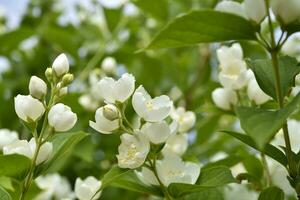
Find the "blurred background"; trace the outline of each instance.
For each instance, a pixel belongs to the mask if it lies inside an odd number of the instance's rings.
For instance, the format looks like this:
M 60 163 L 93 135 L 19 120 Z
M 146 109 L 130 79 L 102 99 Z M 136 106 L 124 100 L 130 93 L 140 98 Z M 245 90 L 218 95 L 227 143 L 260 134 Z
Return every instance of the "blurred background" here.
M 195 129 L 189 133 L 190 148 L 185 155 L 186 159 L 200 161 L 203 166 L 210 160 L 225 158 L 230 154 L 227 164 L 233 166 L 248 156 L 252 156 L 244 145 L 224 134 L 217 132 L 217 130 L 239 128 L 236 118 L 229 112 L 222 111 L 214 107 L 211 98 L 211 92 L 220 85 L 217 81 L 217 62 L 214 54 L 218 44 L 196 46 L 173 49 L 150 51 L 138 51 L 147 46 L 156 33 L 160 30 L 172 19 L 193 9 L 208 8 L 214 8 L 219 0 L 131 0 L 0 0 L 0 127 L 15 130 L 24 138 L 28 137 L 28 132 L 19 121 L 14 111 L 13 98 L 18 94 L 28 94 L 28 85 L 30 76 L 35 75 L 45 79 L 44 72 L 46 68 L 50 66 L 55 57 L 61 53 L 66 53 L 70 63 L 70 72 L 75 75 L 75 80 L 69 89 L 69 94 L 64 100 L 78 116 L 78 122 L 74 130 L 85 130 L 92 135 L 80 142 L 71 153 L 53 167 L 52 171 L 57 171 L 74 183 L 75 178 L 93 175 L 99 178 L 117 161 L 115 157 L 119 141 L 118 135 L 112 135 L 108 137 L 95 132 L 88 127 L 88 121 L 94 119 L 94 112 L 101 104 L 101 99 L 97 98 L 96 92 L 93 88 L 98 79 L 107 74 L 117 77 L 126 72 L 132 73 L 137 79 L 137 84 L 141 84 L 153 95 L 168 94 L 174 101 L 177 106 L 183 106 L 197 113 L 197 123 Z M 102 199 L 146 199 L 146 196 L 116 188 L 109 188 L 104 191 Z M 244 57 L 261 58 L 266 56 L 265 52 L 255 44 L 242 42 Z M 103 60 L 108 57 L 112 57 L 117 67 L 113 72 L 103 66 Z

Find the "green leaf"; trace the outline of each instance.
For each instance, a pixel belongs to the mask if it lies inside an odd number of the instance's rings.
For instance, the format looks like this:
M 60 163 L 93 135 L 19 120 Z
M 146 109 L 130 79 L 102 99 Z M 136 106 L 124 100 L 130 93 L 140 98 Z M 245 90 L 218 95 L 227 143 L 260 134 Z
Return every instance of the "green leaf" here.
M 287 159 L 284 153 L 280 150 L 274 146 L 270 144 L 267 144 L 263 150 L 258 149 L 258 148 L 253 139 L 245 134 L 228 131 L 221 131 L 228 134 L 234 137 L 242 142 L 259 151 L 267 155 L 280 163 L 284 166 L 287 166 Z
M 0 155 L 0 176 L 4 176 L 11 177 L 15 178 L 19 180 L 23 180 L 25 177 L 31 165 L 31 160 L 28 158 L 22 155 L 16 154 L 13 154 L 9 155 Z
M 236 113 L 240 120 L 241 126 L 245 131 L 254 141 L 257 145 L 259 149 L 263 149 L 265 146 L 275 135 L 281 128 L 288 118 L 298 107 L 299 102 L 300 98 L 300 94 L 298 94 L 293 100 L 292 102 L 288 104 L 285 108 L 276 111 L 251 107 L 236 107 Z
M 12 183 L 12 179 L 8 177 L 2 176 L 0 178 L 0 186 L 4 188 L 5 189 L 10 190 L 14 190 Z
M 115 181 L 111 182 L 111 186 L 121 188 L 132 191 L 140 193 L 144 193 L 153 195 L 158 196 L 163 196 L 162 192 L 159 187 L 153 186 L 148 186 L 142 183 L 136 176 L 133 171 L 130 172 L 125 174 L 113 180 Z
M 200 192 L 191 194 L 192 195 L 188 195 L 183 199 L 188 200 L 224 200 L 223 196 L 220 190 L 215 188 L 210 188 L 212 189 L 206 189 Z
M 166 48 L 179 47 L 191 45 L 195 45 L 199 43 L 210 42 L 218 42 L 232 40 L 256 40 L 255 29 L 250 22 L 243 18 L 239 16 L 228 13 L 211 10 L 200 10 L 198 11 L 193 11 L 185 15 L 176 18 L 164 29 L 156 36 L 146 49 L 153 49 Z
M 39 172 L 36 174 L 42 173 L 49 169 L 52 164 L 56 161 L 60 159 L 65 159 L 72 151 L 75 145 L 88 135 L 87 133 L 80 131 L 79 132 L 63 133 L 57 133 L 54 137 L 52 141 L 54 150 L 52 156 L 48 162 L 41 166 L 42 167 L 38 170 L 35 171 Z
M 280 188 L 273 186 L 274 187 L 269 187 L 263 190 L 260 194 L 258 200 L 284 200 L 284 193 Z
M 21 42 L 30 37 L 34 34 L 34 29 L 33 29 L 29 27 L 23 27 L 16 30 L 2 34 L 1 36 L 0 34 L 0 54 L 3 55 L 10 55 L 10 52 L 16 49 Z
M 247 155 L 243 161 L 243 164 L 249 174 L 257 180 L 259 181 L 263 176 L 263 169 L 264 171 L 262 164 L 260 160 L 254 156 L 250 155 Z
M 140 9 L 147 13 L 148 13 L 154 17 L 161 20 L 166 20 L 168 16 L 168 5 L 167 1 L 163 0 L 155 1 L 157 2 L 153 3 L 153 0 L 133 0 L 133 3 L 137 5 Z
M 274 99 L 277 100 L 276 89 L 276 81 L 275 74 L 273 69 L 272 60 L 268 59 L 261 59 L 257 60 L 249 60 L 247 61 L 248 65 L 253 71 L 255 75 L 257 81 L 263 91 Z M 282 92 L 281 97 L 282 98 L 288 95 L 291 90 L 292 87 L 295 86 L 295 77 L 300 71 L 300 67 L 296 59 L 288 56 L 281 56 L 283 57 L 279 57 L 279 64 L 280 88 Z
M 12 200 L 11 196 L 9 194 L 5 189 L 0 186 L 0 200 Z
M 102 188 L 103 188 L 110 185 L 110 183 L 111 183 L 116 179 L 122 176 L 123 175 L 124 175 L 130 171 L 130 169 L 122 169 L 120 168 L 116 165 L 112 167 L 104 176 L 101 181 L 102 181 Z
M 122 10 L 120 9 L 111 9 L 103 8 L 104 13 L 106 21 L 106 24 L 111 32 L 113 32 L 115 28 L 116 28 L 119 23 L 121 19 Z
M 199 192 L 213 188 L 222 186 L 227 184 L 236 182 L 236 181 L 232 175 L 230 170 L 228 167 L 222 166 L 217 166 L 219 167 L 214 167 L 206 168 L 202 169 L 197 184 L 193 185 L 194 184 L 177 183 L 173 183 L 168 186 L 168 190 L 171 195 L 176 198 L 181 197 L 188 194 Z
M 236 181 L 232 175 L 230 170 L 228 167 L 222 166 L 216 166 L 218 167 L 214 167 L 206 168 L 202 169 L 198 180 L 197 183 L 198 184 L 204 186 L 211 187 L 215 187 L 222 186 L 229 183 L 233 183 L 236 182 Z

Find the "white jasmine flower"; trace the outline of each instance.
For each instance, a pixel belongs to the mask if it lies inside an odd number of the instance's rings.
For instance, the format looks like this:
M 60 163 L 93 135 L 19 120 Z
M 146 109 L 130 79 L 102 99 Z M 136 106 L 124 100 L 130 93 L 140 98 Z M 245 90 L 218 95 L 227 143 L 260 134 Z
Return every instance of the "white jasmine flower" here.
M 244 7 L 245 12 L 248 18 L 254 21 L 258 24 L 266 17 L 267 13 L 266 14 L 265 0 L 245 0 L 243 5 Z
M 104 115 L 103 110 L 104 112 L 104 107 L 101 107 L 97 109 L 95 115 L 95 122 L 91 121 L 89 123 L 90 127 L 91 127 L 97 131 L 104 134 L 111 134 L 111 133 L 119 128 L 119 119 L 111 120 L 107 119 Z
M 35 181 L 38 187 L 43 190 L 33 199 L 36 200 L 43 200 L 62 199 L 66 198 L 70 199 L 74 199 L 72 197 L 73 195 L 70 184 L 67 179 L 63 177 L 56 173 L 52 174 L 48 174 L 44 176 L 39 176 Z
M 166 141 L 171 134 L 171 131 L 169 126 L 165 121 L 161 121 L 161 122 L 150 123 L 148 122 L 144 125 L 143 126 L 141 130 L 149 140 L 151 143 L 156 144 L 160 144 L 166 142 Z
M 290 142 L 291 142 L 292 151 L 297 152 L 299 152 L 300 150 L 300 140 L 299 133 L 300 125 L 300 121 L 298 121 L 293 119 L 289 119 L 287 122 L 288 127 L 289 131 L 290 138 L 291 138 Z M 277 146 L 284 146 L 285 144 L 284 135 L 282 130 L 280 130 L 276 135 L 275 139 L 271 143 Z
M 238 100 L 238 98 L 236 93 L 234 90 L 223 88 L 216 88 L 212 93 L 212 99 L 213 101 L 216 105 L 218 107 L 225 110 L 230 110 L 232 107 L 233 106 L 237 104 Z
M 115 59 L 116 58 L 111 57 L 108 57 L 104 58 L 101 64 L 101 67 L 103 71 L 107 74 L 114 74 L 116 73 L 117 63 Z
M 250 100 L 255 102 L 255 104 L 259 105 L 264 103 L 271 99 L 271 98 L 262 91 L 257 82 L 254 76 L 249 82 L 248 85 L 247 90 L 247 94 Z
M 102 182 L 97 180 L 95 177 L 91 176 L 90 176 L 83 180 L 81 178 L 77 178 L 75 184 L 75 191 L 76 197 L 80 200 L 95 200 L 100 198 L 101 192 L 95 193 L 101 188 Z
M 43 80 L 36 76 L 32 76 L 29 83 L 29 89 L 30 95 L 38 99 L 40 99 L 46 95 L 47 91 L 47 86 L 45 82 Z
M 91 111 L 95 111 L 99 106 L 99 102 L 94 99 L 93 99 L 91 95 L 87 94 L 80 96 L 78 102 L 79 100 L 79 104 L 85 109 Z
M 70 107 L 65 105 L 61 103 L 57 103 L 59 104 L 56 104 L 52 107 L 51 108 L 48 114 L 48 119 L 49 125 L 53 127 L 55 130 L 56 131 L 62 132 L 70 130 L 75 124 L 77 120 L 77 115 L 74 113 L 72 111 Z
M 164 120 L 170 113 L 173 104 L 169 97 L 165 95 L 160 96 L 152 99 L 151 97 L 144 88 L 143 86 L 139 86 L 133 95 L 132 102 L 133 107 L 137 114 L 145 120 L 151 122 L 156 122 Z
M 184 107 L 178 107 L 177 109 L 173 108 L 170 115 L 172 119 L 176 121 L 177 122 L 179 127 L 178 126 L 178 131 L 181 132 L 185 132 L 191 129 L 195 124 L 196 120 L 196 116 L 194 112 L 190 111 L 186 111 Z
M 162 183 L 166 186 L 167 186 L 172 183 L 180 183 L 195 184 L 199 176 L 200 172 L 200 167 L 198 164 L 190 162 L 183 162 L 181 158 L 177 156 L 165 156 L 162 160 L 158 160 L 156 164 L 156 165 L 158 176 Z
M 217 53 L 217 57 L 222 69 L 222 66 L 230 64 L 230 61 L 233 60 L 243 60 L 243 52 L 242 48 L 239 43 L 235 43 L 230 46 L 231 47 L 226 46 L 222 46 L 216 51 Z
M 17 95 L 14 99 L 16 115 L 17 113 L 18 117 L 24 121 L 29 122 L 36 121 L 44 114 L 45 110 L 44 105 L 39 100 L 34 98 L 30 95 Z
M 37 165 L 48 160 L 49 159 L 51 155 L 53 150 L 53 146 L 51 142 L 46 142 L 40 147 L 38 157 L 37 155 L 36 163 Z M 32 138 L 29 142 L 29 143 L 32 153 L 33 156 L 36 149 L 36 142 L 34 138 Z
M 140 167 L 145 161 L 150 149 L 150 144 L 148 140 L 142 133 L 138 133 L 134 135 L 131 135 L 127 133 L 121 135 L 121 143 L 119 146 L 118 150 L 119 154 L 117 156 L 118 162 L 118 166 L 121 168 L 128 168 L 132 169 Z
M 244 60 L 243 59 L 243 54 L 241 46 L 237 43 L 236 43 L 229 47 L 221 46 L 217 51 L 217 55 L 220 65 L 221 72 L 219 74 L 219 80 L 222 86 L 226 88 L 233 89 L 240 89 L 246 85 L 248 81 L 248 73 L 246 64 Z
M 10 131 L 9 129 L 0 129 L 0 149 L 1 151 L 3 147 L 8 145 L 16 141 L 17 139 L 18 141 L 18 133 L 14 131 Z
M 126 101 L 132 94 L 134 92 L 135 84 L 135 79 L 131 74 L 125 73 L 127 74 L 123 74 L 121 78 L 117 81 L 112 78 L 108 77 L 105 77 L 99 81 L 98 86 L 99 86 L 99 90 L 101 94 L 105 101 L 110 103 L 114 103 L 117 101 L 122 103 Z
M 300 59 L 300 34 L 298 33 L 296 33 L 289 37 L 289 38 L 284 44 L 282 48 L 282 50 L 283 54 L 291 56 L 296 58 L 299 63 Z
M 272 159 L 267 157 L 267 161 L 272 179 L 272 183 L 276 186 L 282 189 L 286 195 L 287 196 L 296 196 L 296 192 L 295 191 L 291 186 L 287 178 L 288 174 L 287 170 L 280 164 Z M 298 145 L 299 147 L 299 142 Z
M 298 0 L 272 0 L 270 1 L 272 9 L 274 13 L 284 24 L 288 24 L 293 22 L 297 20 L 299 20 L 300 16 L 299 9 L 300 11 L 300 1 Z
M 244 8 L 243 8 L 242 4 L 238 3 L 239 2 L 229 1 L 222 1 L 220 2 L 216 5 L 215 10 L 222 11 L 222 12 L 226 12 L 241 16 L 242 17 L 247 18 L 245 14 Z
M 159 183 L 153 172 L 148 168 L 147 167 L 143 167 L 142 166 L 141 171 L 135 171 L 136 174 L 140 181 L 141 180 L 144 184 L 149 185 L 159 185 Z
M 23 155 L 31 159 L 33 159 L 34 154 L 36 149 L 36 143 L 34 138 L 32 138 L 29 142 L 26 140 L 18 140 L 8 145 L 3 147 L 3 153 L 4 155 L 13 154 L 18 154 Z M 47 160 L 48 160 L 52 153 L 53 147 L 53 146 L 51 142 L 45 142 L 40 148 L 39 153 L 37 157 L 36 162 L 37 165 Z
M 69 71 L 69 63 L 66 55 L 64 54 L 60 54 L 54 61 L 52 65 L 52 68 L 55 73 L 58 77 L 60 77 L 65 74 Z
M 172 154 L 176 155 L 181 156 L 185 153 L 188 147 L 188 138 L 187 134 L 182 133 L 180 134 L 174 134 L 169 137 L 163 149 L 162 150 L 163 155 L 168 155 Z

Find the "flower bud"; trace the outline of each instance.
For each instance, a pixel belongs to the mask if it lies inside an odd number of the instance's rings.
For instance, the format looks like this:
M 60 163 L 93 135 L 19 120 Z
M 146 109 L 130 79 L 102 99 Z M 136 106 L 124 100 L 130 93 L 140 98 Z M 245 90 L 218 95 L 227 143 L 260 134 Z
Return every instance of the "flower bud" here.
M 115 59 L 116 58 L 110 57 L 106 57 L 102 62 L 101 67 L 103 71 L 107 74 L 115 74 L 116 72 L 117 63 Z
M 18 117 L 24 121 L 29 123 L 34 121 L 35 122 L 36 121 L 44 114 L 45 110 L 44 105 L 39 100 L 34 98 L 30 95 L 18 95 L 14 98 L 15 106 L 15 110 Z
M 245 0 L 244 3 L 244 9 L 246 13 L 246 14 L 250 20 L 252 20 L 258 24 L 266 17 L 267 13 L 266 14 L 265 0 Z
M 45 72 L 45 75 L 48 81 L 51 81 L 53 77 L 53 72 L 52 68 L 47 68 Z
M 103 116 L 109 120 L 113 121 L 114 120 L 119 118 L 119 113 L 117 108 L 115 108 L 117 107 L 111 104 L 107 104 L 109 105 L 105 105 L 103 108 Z
M 216 88 L 212 93 L 212 99 L 213 101 L 216 105 L 218 107 L 225 110 L 229 110 L 233 107 L 232 106 L 237 104 L 238 100 L 237 95 L 234 90 L 229 89 L 225 88 Z
M 272 9 L 274 13 L 279 19 L 282 23 L 287 24 L 289 24 L 299 19 L 300 17 L 300 11 L 299 13 L 300 7 L 300 1 L 298 0 L 272 0 L 270 1 Z
M 257 82 L 255 78 L 254 77 L 249 81 L 247 89 L 247 94 L 249 98 L 249 99 L 255 102 L 255 104 L 259 105 L 264 103 L 271 99 L 271 98 L 262 91 Z
M 75 124 L 77 120 L 77 116 L 76 114 L 72 112 L 71 108 L 61 103 L 59 103 L 51 107 L 51 108 L 48 114 L 48 119 L 49 125 L 53 127 L 56 130 L 54 131 L 62 132 L 70 130 Z
M 69 63 L 67 58 L 65 54 L 60 54 L 54 61 L 52 65 L 52 69 L 53 69 L 56 76 L 60 77 L 65 74 L 69 71 Z
M 215 10 L 221 11 L 224 12 L 230 13 L 241 16 L 242 17 L 246 18 L 246 17 L 242 4 L 238 3 L 240 2 L 230 1 L 222 1 L 220 2 L 216 5 Z
M 34 97 L 39 99 L 43 98 L 46 94 L 47 90 L 47 86 L 45 82 L 41 79 L 36 76 L 32 76 L 29 83 L 29 89 L 30 95 Z
M 91 127 L 97 131 L 104 134 L 111 134 L 111 133 L 119 128 L 119 119 L 111 120 L 107 119 L 104 115 L 104 107 L 101 107 L 97 109 L 95 115 L 95 122 L 91 121 L 89 123 L 90 127 Z
M 68 88 L 66 87 L 64 87 L 60 89 L 58 94 L 59 96 L 60 97 L 65 96 L 68 92 Z
M 102 193 L 97 191 L 101 188 L 102 182 L 97 180 L 95 177 L 90 176 L 83 180 L 79 178 L 76 179 L 75 186 L 75 191 L 76 197 L 80 200 L 94 200 L 99 199 L 99 198 L 101 194 Z M 95 193 L 98 192 L 97 194 Z
M 68 73 L 64 75 L 62 79 L 62 85 L 66 86 L 67 85 L 68 85 L 72 82 L 74 78 L 73 74 Z

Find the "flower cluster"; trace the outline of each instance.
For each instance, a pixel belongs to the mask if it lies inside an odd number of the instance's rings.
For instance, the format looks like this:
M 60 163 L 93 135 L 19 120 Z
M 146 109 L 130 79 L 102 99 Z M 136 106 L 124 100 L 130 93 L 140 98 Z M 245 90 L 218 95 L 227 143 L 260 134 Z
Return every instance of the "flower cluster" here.
M 121 143 L 118 148 L 118 153 L 117 158 L 119 168 L 137 169 L 136 174 L 145 184 L 159 185 L 165 187 L 174 182 L 194 184 L 199 176 L 200 168 L 198 164 L 190 162 L 184 162 L 180 156 L 184 154 L 188 146 L 187 133 L 194 126 L 196 119 L 195 113 L 187 111 L 182 107 L 174 108 L 173 103 L 169 97 L 165 95 L 155 97 L 151 97 L 142 85 L 135 89 L 135 79 L 132 74 L 125 73 L 117 80 L 110 77 L 105 77 L 98 82 L 99 89 L 105 102 L 105 105 L 97 109 L 95 115 L 95 121 L 90 121 L 90 126 L 95 130 L 104 134 L 121 133 L 120 137 Z M 135 125 L 131 124 L 126 115 L 126 108 L 130 99 L 131 99 L 132 106 L 139 119 Z
M 25 195 L 32 181 L 36 166 L 45 162 L 51 158 L 53 150 L 53 146 L 51 139 L 55 133 L 68 131 L 73 128 L 77 120 L 77 115 L 73 113 L 70 107 L 59 102 L 63 96 L 67 95 L 67 88 L 73 79 L 73 75 L 69 73 L 69 64 L 66 55 L 60 54 L 54 61 L 51 67 L 46 69 L 45 74 L 46 77 L 51 89 L 49 94 L 47 83 L 37 76 L 31 76 L 29 84 L 29 95 L 23 95 L 19 94 L 14 98 L 15 108 L 15 112 L 22 122 L 31 132 L 33 137 L 29 141 L 25 139 L 19 139 L 18 133 L 3 129 L 0 132 L 0 148 L 4 155 L 13 154 L 19 154 L 27 157 L 32 160 L 32 164 L 24 182 L 22 190 L 22 195 Z
M 217 4 L 216 9 L 220 11 L 229 12 L 243 17 L 250 20 L 257 24 L 261 23 L 267 15 L 266 5 L 264 0 L 246 0 L 242 3 L 231 1 L 223 1 Z M 300 6 L 300 2 L 296 0 L 271 0 L 270 3 L 273 12 L 277 18 L 280 23 L 284 26 L 295 22 L 300 20 L 300 16 L 299 12 Z
M 243 92 L 245 87 L 247 87 L 246 92 L 247 96 L 249 100 L 257 105 L 263 104 L 271 98 L 265 94 L 260 88 L 258 84 L 252 71 L 249 68 L 248 70 L 245 62 L 243 58 L 243 52 L 241 47 L 238 43 L 234 43 L 231 47 L 221 46 L 217 51 L 217 59 L 218 57 L 220 71 L 218 76 L 220 83 L 223 87 L 215 89 L 212 93 L 212 98 L 217 107 L 226 110 L 230 110 L 233 106 L 237 104 L 239 100 L 243 97 Z

